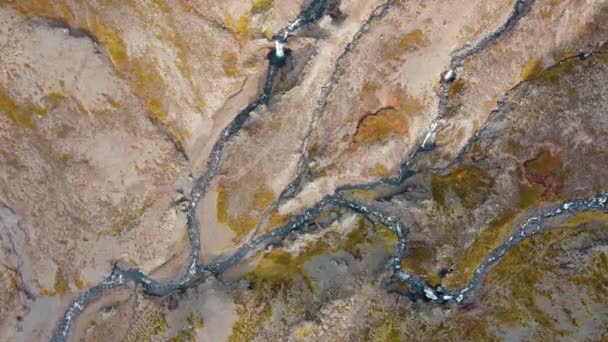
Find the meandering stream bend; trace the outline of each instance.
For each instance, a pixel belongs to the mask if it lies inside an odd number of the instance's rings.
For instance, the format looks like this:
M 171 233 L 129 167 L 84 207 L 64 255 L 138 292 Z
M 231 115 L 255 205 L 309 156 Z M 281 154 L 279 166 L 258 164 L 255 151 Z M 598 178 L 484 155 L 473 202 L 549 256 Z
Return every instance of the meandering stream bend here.
M 209 275 L 218 276 L 254 252 L 282 239 L 317 218 L 323 211 L 332 207 L 349 209 L 389 228 L 397 235 L 398 241 L 390 261 L 393 279 L 405 283 L 413 296 L 437 303 L 466 303 L 474 297 L 490 267 L 498 261 L 509 249 L 518 243 L 546 229 L 543 223 L 552 217 L 575 214 L 591 210 L 607 212 L 608 192 L 593 198 L 572 200 L 547 209 L 531 217 L 497 248 L 488 254 L 476 270 L 466 286 L 461 289 L 446 290 L 432 287 L 418 275 L 403 271 L 401 261 L 406 254 L 407 236 L 410 230 L 397 219 L 365 204 L 346 199 L 344 195 L 351 190 L 357 189 L 370 190 L 383 185 L 399 185 L 419 171 L 411 171 L 411 165 L 417 155 L 433 149 L 434 136 L 444 119 L 448 90 L 465 58 L 482 50 L 512 28 L 521 17 L 527 13 L 534 0 L 516 0 L 511 14 L 505 23 L 473 44 L 468 44 L 456 51 L 451 60 L 449 69 L 442 74 L 438 114 L 421 140 L 404 161 L 397 176 L 369 183 L 342 186 L 332 195 L 325 197 L 315 205 L 294 217 L 286 224 L 265 235 L 255 238 L 231 254 L 203 266 L 198 263 L 200 247 L 200 225 L 195 213 L 200 200 L 206 193 L 211 180 L 216 176 L 221 165 L 226 144 L 244 125 L 253 111 L 270 100 L 274 81 L 280 68 L 288 56 L 280 52 L 293 32 L 322 18 L 329 0 L 313 0 L 294 21 L 274 35 L 276 49 L 268 55 L 270 62 L 264 87 L 260 95 L 236 116 L 230 124 L 222 131 L 211 152 L 204 173 L 195 180 L 187 210 L 187 225 L 191 248 L 186 272 L 170 281 L 158 282 L 137 269 L 123 269 L 116 266 L 109 276 L 77 297 L 68 308 L 56 328 L 51 340 L 58 342 L 67 340 L 71 329 L 78 316 L 88 305 L 105 291 L 119 287 L 131 282 L 142 286 L 146 294 L 154 296 L 165 296 L 177 290 L 193 286 Z M 296 177 L 282 193 L 293 194 L 298 180 L 306 170 L 304 166 L 300 166 Z M 395 1 L 389 0 L 382 6 L 382 12 L 386 11 Z M 457 160 L 471 144 L 466 145 Z

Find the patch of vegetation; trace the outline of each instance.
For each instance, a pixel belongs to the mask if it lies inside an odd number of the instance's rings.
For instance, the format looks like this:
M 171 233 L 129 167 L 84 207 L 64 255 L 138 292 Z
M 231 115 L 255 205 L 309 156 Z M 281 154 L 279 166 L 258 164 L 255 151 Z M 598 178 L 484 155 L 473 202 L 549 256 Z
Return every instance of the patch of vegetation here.
M 542 60 L 539 58 L 533 58 L 524 65 L 522 71 L 521 76 L 521 80 L 524 81 L 530 80 L 539 76 L 542 72 L 544 68 L 543 65 Z
M 236 183 L 218 186 L 217 191 L 218 195 L 216 205 L 218 222 L 225 224 L 239 237 L 243 236 L 250 232 L 255 226 L 261 217 L 262 213 L 271 205 L 275 198 L 274 193 L 267 188 L 262 179 L 254 180 L 242 180 Z M 255 184 L 255 189 L 246 197 L 240 196 L 247 184 Z M 271 219 L 278 223 L 286 219 L 277 213 L 271 215 Z M 233 214 L 235 210 L 239 214 Z
M 352 140 L 359 145 L 361 143 L 374 144 L 385 142 L 390 136 L 408 136 L 409 132 L 409 124 L 407 118 L 402 114 L 394 110 L 384 110 L 374 115 L 368 115 L 361 120 L 358 128 Z
M 129 332 L 125 338 L 126 342 L 150 341 L 152 337 L 164 333 L 168 327 L 166 319 L 166 314 L 160 309 L 156 308 L 149 304 L 135 319 L 135 323 L 129 328 Z
M 535 322 L 547 333 L 554 336 L 564 336 L 568 333 L 556 324 L 556 319 L 537 305 L 536 297 L 542 296 L 551 298 L 551 294 L 537 289 L 537 286 L 547 274 L 553 273 L 560 269 L 559 264 L 559 255 L 563 252 L 561 245 L 565 238 L 570 238 L 585 232 L 574 230 L 547 230 L 537 236 L 524 240 L 509 250 L 496 266 L 491 269 L 487 277 L 487 283 L 492 284 L 499 283 L 508 290 L 507 300 L 495 300 L 489 303 L 491 310 L 495 313 L 493 318 L 505 325 L 514 326 L 527 323 L 531 321 Z
M 374 225 L 376 235 L 384 245 L 391 254 L 392 252 L 399 241 L 396 233 L 386 226 L 379 224 Z
M 84 279 L 80 277 L 77 277 L 74 281 L 74 285 L 79 289 L 81 290 L 86 288 L 86 283 Z
M 252 0 L 251 8 L 251 12 L 256 13 L 265 11 L 271 8 L 273 4 L 273 0 Z
M 435 257 L 435 250 L 421 241 L 408 242 L 408 246 L 406 254 L 401 263 L 404 269 L 419 275 L 426 279 L 431 285 L 435 286 L 439 285 L 441 281 L 438 274 L 432 271 Z
M 311 291 L 313 290 L 312 282 L 306 273 L 304 266 L 313 258 L 318 255 L 335 253 L 341 251 L 346 251 L 359 260 L 361 257 L 361 246 L 368 243 L 372 242 L 369 232 L 370 227 L 367 221 L 362 218 L 360 218 L 356 225 L 348 234 L 345 239 L 339 236 L 331 235 L 335 232 L 331 232 L 321 239 L 318 239 L 297 255 L 294 255 L 282 249 L 274 249 L 264 255 L 255 268 L 249 275 L 257 288 L 269 287 L 274 293 L 281 289 L 293 286 L 294 280 L 300 277 Z M 330 245 L 327 241 L 333 237 L 341 238 L 342 242 L 334 246 Z
M 237 321 L 232 325 L 232 333 L 228 339 L 229 342 L 246 342 L 253 341 L 259 330 L 262 326 L 272 315 L 272 309 L 271 304 L 267 301 L 262 300 L 258 297 L 256 297 L 253 302 L 248 305 L 245 303 L 239 303 L 236 310 L 238 317 Z
M 94 22 L 92 29 L 93 33 L 104 46 L 109 57 L 115 67 L 121 70 L 127 65 L 128 59 L 128 55 L 123 41 L 117 33 L 102 23 L 100 22 Z
M 519 207 L 523 209 L 531 207 L 531 206 L 540 204 L 544 198 L 545 190 L 543 186 L 536 184 L 528 184 L 520 181 L 519 188 L 519 197 L 518 201 Z
M 66 274 L 64 272 L 61 266 L 60 266 L 56 269 L 55 276 L 54 287 L 55 293 L 61 296 L 66 294 L 69 289 L 69 286 Z
M 424 34 L 420 29 L 416 29 L 407 34 L 400 39 L 399 44 L 401 51 L 405 52 L 414 51 L 418 49 L 425 44 L 426 38 Z
M 168 341 L 171 342 L 196 342 L 196 336 L 197 330 L 203 329 L 205 325 L 203 320 L 193 311 L 188 313 L 184 326 L 178 333 L 175 337 L 170 338 Z
M 222 65 L 224 72 L 227 76 L 234 77 L 238 75 L 238 70 L 237 66 L 238 58 L 236 53 L 228 51 L 224 51 L 222 55 L 222 61 L 223 59 Z
M 494 184 L 493 178 L 484 171 L 474 166 L 464 165 L 459 165 L 446 175 L 433 175 L 431 179 L 431 189 L 434 200 L 439 207 L 443 208 L 447 207 L 448 195 L 450 191 L 454 193 L 460 201 L 461 205 L 466 209 L 471 209 L 480 204 L 486 198 Z
M 371 176 L 382 177 L 386 177 L 390 176 L 390 172 L 387 167 L 383 164 L 377 162 L 373 169 L 370 169 L 369 173 Z
M 454 101 L 457 97 L 465 88 L 465 82 L 460 78 L 458 78 L 452 82 L 449 88 L 448 93 L 448 100 L 450 101 Z
M 563 227 L 576 227 L 580 226 L 584 224 L 604 222 L 604 221 L 608 220 L 608 215 L 601 211 L 587 211 L 574 215 L 561 225 Z
M 112 227 L 116 235 L 120 235 L 136 227 L 146 210 L 152 207 L 153 201 L 150 197 L 142 200 L 128 194 L 127 196 L 123 197 L 119 205 L 114 207 L 112 211 Z
M 10 95 L 8 91 L 4 87 L 0 86 L 0 111 L 5 113 L 12 122 L 16 124 L 27 128 L 34 129 L 36 126 L 34 119 L 35 114 L 42 115 L 46 113 L 47 109 L 31 104 L 18 104 Z
M 456 269 L 444 279 L 443 285 L 449 288 L 459 288 L 464 286 L 472 276 L 474 272 L 484 258 L 493 250 L 499 246 L 502 242 L 508 238 L 514 229 L 513 222 L 520 216 L 511 211 L 507 211 L 497 218 L 490 222 L 488 226 L 483 230 L 474 241 L 469 248 L 457 254 L 454 258 L 456 261 Z
M 551 195 L 556 195 L 560 193 L 567 174 L 562 161 L 559 155 L 555 154 L 548 150 L 544 149 L 534 158 L 526 161 L 525 160 L 524 165 L 526 179 L 531 183 L 542 185 L 545 189 L 546 194 Z
M 587 266 L 583 272 L 576 274 L 573 280 L 577 286 L 583 286 L 589 288 L 591 296 L 594 297 L 595 302 L 602 303 L 606 306 L 608 297 L 608 251 L 600 251 L 593 256 L 590 263 Z
M 360 189 L 356 189 L 349 191 L 346 195 L 347 198 L 361 201 L 370 202 L 374 200 L 378 197 L 378 194 L 373 191 Z

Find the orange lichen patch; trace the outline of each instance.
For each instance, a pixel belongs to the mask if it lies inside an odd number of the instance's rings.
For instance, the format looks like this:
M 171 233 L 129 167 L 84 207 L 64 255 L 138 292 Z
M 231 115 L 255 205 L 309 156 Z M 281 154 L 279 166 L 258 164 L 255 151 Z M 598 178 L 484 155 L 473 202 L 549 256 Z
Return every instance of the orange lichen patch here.
M 384 142 L 392 136 L 407 136 L 409 132 L 409 126 L 407 118 L 404 115 L 393 109 L 389 109 L 387 110 L 382 110 L 375 114 L 371 114 L 364 117 L 360 120 L 359 125 L 353 139 L 356 144 L 362 143 L 375 144 Z
M 121 70 L 127 64 L 128 58 L 125 46 L 123 41 L 117 33 L 106 26 L 100 22 L 95 22 L 92 28 L 94 34 L 104 46 L 109 57 L 112 62 L 117 69 Z
M 534 158 L 524 162 L 525 176 L 527 180 L 531 183 L 542 185 L 545 189 L 545 192 L 550 195 L 556 195 L 560 193 L 566 174 L 561 158 L 557 154 L 553 154 L 553 152 L 544 149 Z
M 540 75 L 543 70 L 543 64 L 541 59 L 537 58 L 533 58 L 524 65 L 522 71 L 521 75 L 521 79 L 522 81 L 526 81 L 535 78 Z
M 421 241 L 408 242 L 407 253 L 401 263 L 404 269 L 410 272 L 412 272 L 421 276 L 431 283 L 431 285 L 436 286 L 440 284 L 440 280 L 438 274 L 430 271 L 433 269 L 435 254 L 432 248 Z
M 229 184 L 218 186 L 217 193 L 217 218 L 219 223 L 225 224 L 236 234 L 237 238 L 243 236 L 251 231 L 255 226 L 261 217 L 263 213 L 270 205 L 276 197 L 273 192 L 268 189 L 261 179 L 250 178 Z M 274 218 L 277 222 L 284 219 L 277 213 Z M 250 187 L 254 190 L 248 191 Z
M 499 246 L 512 232 L 514 228 L 512 223 L 520 216 L 511 211 L 507 211 L 497 218 L 490 222 L 488 226 L 483 230 L 468 248 L 460 252 L 454 257 L 455 263 L 455 269 L 452 273 L 448 274 L 444 280 L 443 285 L 449 288 L 456 288 L 464 286 L 471 277 L 475 270 L 488 253 Z
M 494 183 L 493 178 L 484 171 L 474 166 L 460 165 L 453 169 L 450 173 L 442 176 L 438 175 L 433 175 L 431 181 L 431 189 L 434 201 L 441 207 L 446 207 L 448 198 L 447 196 L 450 191 L 454 193 L 460 200 L 461 205 L 467 209 L 471 209 L 483 201 L 490 191 Z

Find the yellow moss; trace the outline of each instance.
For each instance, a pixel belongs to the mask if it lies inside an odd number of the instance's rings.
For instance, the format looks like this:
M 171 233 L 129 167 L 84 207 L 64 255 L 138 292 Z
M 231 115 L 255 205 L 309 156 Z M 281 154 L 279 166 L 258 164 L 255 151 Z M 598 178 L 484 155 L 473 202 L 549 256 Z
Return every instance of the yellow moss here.
M 130 326 L 128 333 L 125 339 L 126 342 L 131 342 L 148 341 L 152 340 L 152 336 L 159 335 L 166 331 L 167 327 L 168 327 L 165 313 L 160 309 L 155 308 L 150 305 L 144 309 L 143 312 L 139 313 L 139 316 L 135 317 L 135 323 Z
M 222 55 L 222 65 L 224 72 L 227 76 L 233 77 L 237 76 L 238 72 L 237 64 L 238 60 L 237 54 L 233 52 L 228 51 L 224 51 Z
M 18 288 L 16 273 L 12 270 L 4 266 L 0 266 L 0 310 L 4 312 L 5 305 L 9 305 L 11 301 L 15 296 L 17 292 Z
M 389 228 L 385 226 L 380 224 L 376 224 L 375 227 L 376 236 L 380 239 L 390 253 L 392 251 L 399 241 L 397 235 Z
M 580 213 L 569 218 L 566 222 L 561 225 L 564 227 L 574 227 L 579 226 L 585 224 L 603 222 L 608 220 L 608 216 L 606 213 L 599 211 L 590 211 L 586 212 Z
M 537 236 L 524 240 L 509 250 L 496 266 L 490 271 L 487 277 L 487 284 L 500 284 L 500 288 L 506 288 L 509 292 L 506 299 L 495 298 L 489 304 L 494 319 L 504 325 L 514 326 L 534 321 L 541 327 L 545 336 L 564 336 L 568 333 L 556 325 L 556 319 L 549 313 L 537 306 L 536 297 L 541 296 L 547 297 L 551 295 L 537 289 L 537 285 L 542 281 L 546 274 L 553 273 L 560 269 L 558 257 L 562 252 L 561 242 L 570 237 L 590 233 L 577 230 L 547 230 Z M 582 291 L 581 287 L 577 291 Z
M 238 20 L 235 24 L 234 28 L 235 28 L 236 33 L 243 37 L 245 37 L 249 35 L 249 31 L 250 27 L 249 28 L 250 22 L 250 17 L 248 13 L 241 15 Z
M 260 179 L 248 179 L 228 186 L 219 185 L 217 191 L 217 200 L 216 205 L 218 222 L 226 225 L 239 237 L 243 236 L 250 232 L 255 226 L 263 213 L 274 200 L 275 196 L 263 183 Z M 255 190 L 251 192 L 254 194 L 246 199 L 236 197 L 247 186 L 254 186 Z M 274 219 L 279 221 L 284 218 L 275 215 Z M 232 211 L 238 211 L 238 214 L 233 214 Z M 233 204 L 240 206 L 233 208 Z
M 163 123 L 166 118 L 167 118 L 167 114 L 164 110 L 163 105 L 160 99 L 156 98 L 149 98 L 146 105 L 146 108 L 150 115 L 151 120 L 156 123 Z
M 371 172 L 369 172 L 371 176 L 386 177 L 390 175 L 390 171 L 386 168 L 386 166 L 380 163 L 378 163 L 374 166 L 375 167 L 369 171 Z
M 108 55 L 115 67 L 121 69 L 127 64 L 128 58 L 127 52 L 123 41 L 118 34 L 100 22 L 95 22 L 93 26 L 93 33 L 101 43 L 103 43 L 105 48 Z
M 541 59 L 539 58 L 533 58 L 525 64 L 522 70 L 521 77 L 521 81 L 526 81 L 535 78 L 540 75 L 543 70 L 543 64 Z
M 268 41 L 272 41 L 273 37 L 273 30 L 270 26 L 265 29 L 265 36 Z
M 228 342 L 246 342 L 253 341 L 263 323 L 269 319 L 272 315 L 272 307 L 268 301 L 257 299 L 252 305 L 238 304 L 236 312 L 238 317 L 237 321 L 232 325 L 232 333 L 228 339 Z
M 191 311 L 186 318 L 186 320 L 183 327 L 178 333 L 175 337 L 169 339 L 168 342 L 195 342 L 196 338 L 197 330 L 203 329 L 205 325 L 203 320 L 193 311 Z
M 606 299 L 608 298 L 608 252 L 604 251 L 600 251 L 593 256 L 590 263 L 586 266 L 584 271 L 575 275 L 574 282 L 578 287 L 584 286 L 591 289 L 590 293 L 596 302 L 608 307 Z
M 459 165 L 448 174 L 443 176 L 437 175 L 433 175 L 431 181 L 431 188 L 434 201 L 441 207 L 446 207 L 448 198 L 447 195 L 451 190 L 460 200 L 462 206 L 466 209 L 471 209 L 483 201 L 493 186 L 494 181 L 485 171 L 473 166 Z
M 272 289 L 278 289 L 292 285 L 297 276 L 301 276 L 303 280 L 311 290 L 313 285 L 303 269 L 305 263 L 314 257 L 328 251 L 329 246 L 321 240 L 298 255 L 294 256 L 288 252 L 278 249 L 274 249 L 264 255 L 256 267 L 249 275 L 258 288 L 267 285 Z
M 360 247 L 365 244 L 372 242 L 368 233 L 368 223 L 361 217 L 356 226 L 352 229 L 341 243 L 335 246 L 331 246 L 325 241 L 328 236 L 322 239 L 317 240 L 308 246 L 298 254 L 294 255 L 284 250 L 278 249 L 274 249 L 264 255 L 254 269 L 249 275 L 258 289 L 266 286 L 275 291 L 293 285 L 293 281 L 300 276 L 309 289 L 313 289 L 312 283 L 305 270 L 304 267 L 313 257 L 327 253 L 335 253 L 341 251 L 345 251 L 357 258 L 361 258 L 361 252 Z
M 251 11 L 252 12 L 260 12 L 265 11 L 271 8 L 273 4 L 273 0 L 252 0 Z
M 86 282 L 80 277 L 79 277 L 74 280 L 74 283 L 77 288 L 82 290 L 83 289 L 86 287 Z
M 395 110 L 390 109 L 388 110 L 384 110 L 374 115 L 369 115 L 361 120 L 361 121 L 353 139 L 355 144 L 364 143 L 373 144 L 382 143 L 391 136 L 408 136 L 409 132 L 409 123 L 407 117 Z
M 545 19 L 551 19 L 552 17 L 552 15 L 550 11 L 548 10 L 541 10 L 540 13 L 542 18 Z
M 112 215 L 113 217 L 112 222 L 112 226 L 115 234 L 119 235 L 130 230 L 136 226 L 146 210 L 152 206 L 153 200 L 149 198 L 142 201 L 128 194 L 127 196 L 123 197 L 120 204 L 112 209 Z
M 60 266 L 56 269 L 55 276 L 54 287 L 55 293 L 61 296 L 62 295 L 66 294 L 69 288 L 69 286 L 66 275 L 64 273 L 61 267 Z
M 456 269 L 444 279 L 443 285 L 449 288 L 455 288 L 464 286 L 473 274 L 475 270 L 488 253 L 497 247 L 510 236 L 514 228 L 513 223 L 520 215 L 507 211 L 493 221 L 484 229 L 467 249 L 458 253 L 455 257 L 456 263 Z
M 520 183 L 519 190 L 519 205 L 521 209 L 527 208 L 533 205 L 537 205 L 541 203 L 543 198 L 543 195 L 545 191 L 544 187 L 538 184 L 534 184 L 530 185 L 524 183 Z
M 366 201 L 372 201 L 376 199 L 377 195 L 377 194 L 372 191 L 360 189 L 354 189 L 356 190 L 352 190 L 347 193 L 347 197 L 352 199 Z
M 419 275 L 426 279 L 431 285 L 435 286 L 439 285 L 441 281 L 437 273 L 432 271 L 435 257 L 433 249 L 422 242 L 414 242 L 408 243 L 407 253 L 401 263 L 404 269 Z
M 399 42 L 399 46 L 402 51 L 414 51 L 418 49 L 425 43 L 426 39 L 424 33 L 420 29 L 416 29 L 402 37 Z
M 0 111 L 4 112 L 8 117 L 12 121 L 16 124 L 32 129 L 35 128 L 35 124 L 32 111 L 25 108 L 20 107 L 10 96 L 8 92 L 4 88 L 0 86 Z
M 294 337 L 298 340 L 305 340 L 310 339 L 313 335 L 313 326 L 309 324 L 303 326 L 299 326 L 295 328 L 293 333 Z

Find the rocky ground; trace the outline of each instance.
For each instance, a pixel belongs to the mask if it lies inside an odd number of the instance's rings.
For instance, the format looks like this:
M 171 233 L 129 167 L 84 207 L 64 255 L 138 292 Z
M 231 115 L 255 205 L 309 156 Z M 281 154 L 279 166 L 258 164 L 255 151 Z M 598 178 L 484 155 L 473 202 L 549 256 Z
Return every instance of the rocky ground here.
M 352 0 L 252 0 L 48 1 L 0 0 L 0 309 L 0 341 L 60 340 L 58 332 L 69 308 L 83 311 L 69 323 L 69 341 L 237 341 L 598 340 L 608 340 L 608 216 L 599 208 L 566 213 L 539 223 L 539 232 L 511 247 L 490 267 L 470 299 L 441 303 L 394 276 L 394 249 L 404 242 L 407 248 L 398 264 L 407 273 L 419 275 L 429 289 L 466 289 L 480 264 L 531 218 L 573 199 L 588 199 L 608 191 L 608 44 L 608 2 L 601 0 L 400 1 Z M 263 91 L 278 34 L 311 5 L 323 4 L 322 15 L 287 38 L 288 57 L 274 79 L 271 99 L 257 107 L 222 149 L 216 170 L 198 199 L 195 183 L 208 172 L 224 130 Z M 91 298 L 89 306 L 78 308 L 78 300 L 117 269 L 136 269 L 163 283 L 184 274 L 192 256 L 200 277 L 161 296 L 151 295 L 145 279 L 134 278 Z M 403 238 L 371 215 L 337 206 L 320 206 L 319 213 L 297 221 L 326 197 L 348 199 L 396 219 L 410 232 Z M 200 247 L 193 239 L 193 226 L 200 235 Z

